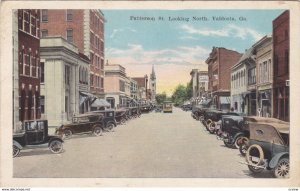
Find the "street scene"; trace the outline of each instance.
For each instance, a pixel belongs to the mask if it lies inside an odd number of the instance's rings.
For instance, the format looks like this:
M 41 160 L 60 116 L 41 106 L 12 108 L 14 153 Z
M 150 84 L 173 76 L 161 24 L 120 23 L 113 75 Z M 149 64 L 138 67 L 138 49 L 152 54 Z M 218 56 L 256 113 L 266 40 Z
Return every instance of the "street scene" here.
M 288 10 L 220 10 L 216 16 L 214 10 L 103 10 L 43 9 L 39 10 L 19 9 L 13 11 L 13 110 L 13 176 L 19 178 L 200 178 L 289 178 L 290 170 L 290 155 L 289 151 L 290 123 L 289 54 L 290 14 Z
M 159 178 L 195 178 L 199 177 L 206 178 L 219 177 L 217 178 L 227 177 L 253 178 L 246 165 L 238 163 L 245 160 L 239 153 L 237 149 L 230 149 L 225 147 L 223 142 L 210 135 L 199 121 L 191 120 L 190 112 L 185 112 L 178 108 L 174 108 L 174 113 L 159 113 L 153 112 L 142 116 L 123 125 L 117 126 L 114 132 L 105 133 L 99 137 L 88 135 L 75 136 L 71 139 L 64 142 L 64 150 L 61 154 L 53 155 L 48 148 L 27 150 L 21 153 L 20 156 L 14 159 L 14 177 L 53 177 L 57 178 L 62 177 L 78 177 L 87 178 L 91 177 L 110 178 L 132 178 L 143 177 L 148 178 L 152 177 Z M 272 177 L 269 172 L 264 172 L 258 177 Z M 45 170 L 45 166 L 52 167 Z

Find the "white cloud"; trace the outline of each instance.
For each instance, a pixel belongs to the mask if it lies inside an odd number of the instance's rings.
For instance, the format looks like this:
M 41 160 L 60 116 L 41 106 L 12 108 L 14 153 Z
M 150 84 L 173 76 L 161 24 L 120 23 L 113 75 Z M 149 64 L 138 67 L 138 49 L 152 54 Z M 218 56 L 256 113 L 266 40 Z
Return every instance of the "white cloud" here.
M 214 29 L 208 28 L 194 28 L 193 26 L 187 25 L 182 25 L 181 27 L 186 33 L 190 34 L 206 36 L 229 37 L 231 36 L 234 37 L 239 38 L 244 40 L 245 39 L 249 36 L 256 41 L 260 39 L 263 35 L 253 29 L 246 27 L 242 27 L 232 24 L 230 24 L 218 30 Z
M 114 29 L 112 33 L 110 34 L 110 38 L 114 38 L 117 34 L 118 33 L 123 32 L 127 30 L 135 33 L 138 32 L 136 30 L 128 27 L 127 27 L 123 29 L 122 28 L 118 29 Z
M 206 58 L 210 52 L 210 50 L 199 46 L 189 47 L 185 47 L 183 46 L 172 49 L 150 50 L 144 50 L 143 45 L 135 44 L 128 44 L 128 49 L 106 48 L 106 56 L 108 59 L 111 58 L 122 60 L 122 63 L 141 64 L 182 64 L 180 65 L 195 64 L 202 63 Z

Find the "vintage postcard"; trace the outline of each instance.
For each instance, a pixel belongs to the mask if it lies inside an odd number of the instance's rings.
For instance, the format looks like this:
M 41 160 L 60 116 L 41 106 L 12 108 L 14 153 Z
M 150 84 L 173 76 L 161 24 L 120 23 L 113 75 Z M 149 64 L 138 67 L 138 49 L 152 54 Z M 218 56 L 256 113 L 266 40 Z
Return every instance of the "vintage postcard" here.
M 298 103 L 299 41 L 299 3 L 292 1 L 258 1 L 254 2 L 222 1 L 199 2 L 191 1 L 144 1 L 140 2 L 124 1 L 57 2 L 53 1 L 3 1 L 1 7 L 1 187 L 25 187 L 80 186 L 84 187 L 121 186 L 125 187 L 172 186 L 200 187 L 204 186 L 223 187 L 281 186 L 292 188 L 300 186 L 299 171 L 300 164 L 299 153 Z

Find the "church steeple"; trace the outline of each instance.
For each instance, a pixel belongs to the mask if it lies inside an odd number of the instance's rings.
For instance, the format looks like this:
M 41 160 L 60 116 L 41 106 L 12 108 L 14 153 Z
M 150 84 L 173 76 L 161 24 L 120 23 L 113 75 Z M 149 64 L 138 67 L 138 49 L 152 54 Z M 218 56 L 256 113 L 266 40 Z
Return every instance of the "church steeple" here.
M 156 79 L 156 75 L 154 69 L 154 65 L 152 65 L 152 68 L 151 79 L 155 80 Z

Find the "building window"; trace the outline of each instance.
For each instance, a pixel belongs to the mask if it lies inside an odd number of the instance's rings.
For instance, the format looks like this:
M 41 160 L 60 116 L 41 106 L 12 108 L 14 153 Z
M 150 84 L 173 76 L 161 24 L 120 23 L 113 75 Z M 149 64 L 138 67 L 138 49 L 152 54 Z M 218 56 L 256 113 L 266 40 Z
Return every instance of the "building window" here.
M 70 67 L 66 65 L 65 66 L 65 84 L 69 85 L 70 83 Z
M 251 85 L 256 83 L 256 68 L 255 67 L 248 70 L 248 85 Z
M 91 73 L 90 78 L 90 85 L 93 86 L 93 75 Z
M 24 51 L 23 49 L 20 53 L 20 68 L 19 66 L 20 70 L 20 74 L 24 74 L 24 67 L 25 65 L 24 60 L 25 62 L 24 57 Z
M 27 62 L 29 70 L 29 76 L 31 76 L 31 66 L 32 68 L 31 63 L 31 54 L 30 52 L 27 56 Z
M 90 53 L 90 64 L 93 65 L 94 61 L 94 54 L 92 53 Z
M 73 29 L 67 29 L 66 34 L 67 32 L 67 41 L 71 43 L 73 43 Z
M 30 16 L 29 12 L 25 11 L 23 13 L 23 28 L 24 26 L 23 30 L 28 33 L 30 33 Z
M 48 10 L 44 9 L 42 11 L 42 17 L 41 15 L 42 19 L 42 22 L 48 22 Z
M 73 11 L 69 9 L 67 9 L 66 14 L 66 20 L 68 21 L 72 21 L 73 19 Z
M 119 80 L 119 89 L 121 92 L 125 92 L 125 82 L 121 80 Z
M 104 68 L 104 61 L 105 60 L 101 59 L 101 66 L 100 66 L 103 71 Z
M 41 62 L 40 65 L 40 82 L 43 83 L 44 83 L 44 62 Z
M 68 104 L 69 100 L 68 102 L 68 98 L 69 97 L 65 96 L 65 112 L 68 113 L 68 108 L 69 102 Z
M 31 35 L 36 36 L 36 19 L 32 14 L 30 17 L 30 34 L 33 34 Z
M 35 70 L 36 74 L 35 76 L 38 78 L 39 76 L 39 59 L 37 53 L 36 56 L 36 72 Z
M 40 103 L 41 113 L 44 114 L 45 112 L 45 96 L 40 96 Z
M 41 33 L 41 37 L 43 38 L 48 36 L 48 30 L 42 30 Z
M 285 50 L 285 66 L 286 74 L 289 74 L 289 50 Z
M 101 78 L 100 84 L 100 88 L 104 88 L 104 78 L 101 77 L 100 80 Z

